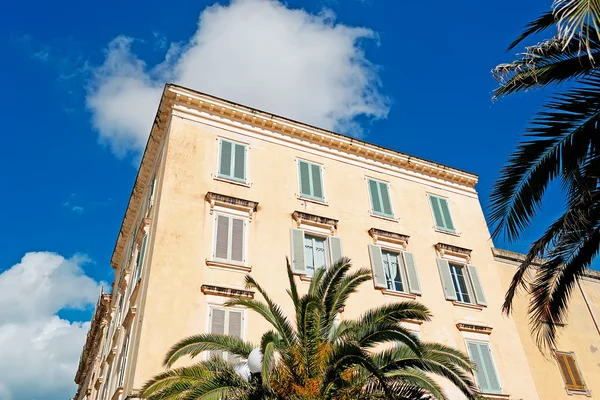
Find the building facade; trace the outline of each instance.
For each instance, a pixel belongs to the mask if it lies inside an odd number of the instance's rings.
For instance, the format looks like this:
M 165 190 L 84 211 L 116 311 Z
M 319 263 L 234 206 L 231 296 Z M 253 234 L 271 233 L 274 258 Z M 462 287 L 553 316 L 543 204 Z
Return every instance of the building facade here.
M 256 342 L 269 327 L 256 315 L 239 308 L 224 308 L 225 301 L 234 296 L 255 296 L 243 286 L 245 274 L 251 274 L 287 312 L 293 310 L 287 294 L 286 255 L 291 260 L 299 287 L 306 289 L 316 268 L 326 267 L 343 255 L 351 258 L 356 267 L 371 266 L 374 281 L 363 285 L 340 317 L 354 318 L 366 309 L 395 301 L 420 301 L 432 311 L 434 319 L 422 325 L 406 322 L 406 326 L 423 340 L 441 342 L 467 352 L 478 367 L 475 377 L 481 392 L 491 399 L 561 399 L 573 394 L 594 395 L 584 366 L 599 368 L 575 348 L 585 382 L 585 391 L 561 388 L 544 397 L 545 373 L 561 376 L 557 364 L 538 359 L 526 338 L 526 315 L 502 316 L 500 309 L 513 265 L 494 251 L 475 187 L 478 179 L 475 175 L 173 85 L 166 85 L 111 260 L 116 275 L 110 295 L 103 295 L 94 317 L 75 380 L 79 387 L 75 399 L 100 400 L 134 398 L 146 380 L 164 370 L 161 363 L 169 347 L 184 337 L 203 332 L 225 333 Z M 449 383 L 443 382 L 451 399 L 463 396 Z M 600 292 L 595 288 L 593 301 L 600 305 Z M 559 358 L 567 367 L 571 359 Z

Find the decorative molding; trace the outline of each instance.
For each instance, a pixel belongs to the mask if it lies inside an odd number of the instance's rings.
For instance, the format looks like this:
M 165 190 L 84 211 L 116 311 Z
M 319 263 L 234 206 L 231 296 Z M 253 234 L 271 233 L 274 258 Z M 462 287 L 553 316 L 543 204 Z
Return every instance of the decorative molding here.
M 111 396 L 111 400 L 119 400 L 120 396 L 123 394 L 124 390 L 124 388 L 122 387 L 118 387 L 115 391 L 112 397 Z
M 233 297 L 254 298 L 254 292 L 249 290 L 235 288 L 208 284 L 203 284 L 201 287 L 201 291 L 206 295 L 211 295 L 229 297 Z
M 312 214 L 307 213 L 300 211 L 294 211 L 291 216 L 301 229 L 302 225 L 308 225 L 327 230 L 333 235 L 337 227 L 338 220 L 326 217 L 319 216 Z
M 130 270 L 131 269 L 126 269 L 128 270 L 123 270 L 122 269 L 120 278 L 118 284 L 119 289 L 123 291 L 127 288 L 128 282 L 131 275 Z
M 391 232 L 375 228 L 371 228 L 368 232 L 373 239 L 375 244 L 376 244 L 380 241 L 388 242 L 399 245 L 405 249 L 406 249 L 408 242 L 410 236 L 393 232 Z
M 137 311 L 137 307 L 135 306 L 131 306 L 133 307 L 130 307 L 123 321 L 122 325 L 125 329 L 129 329 Z
M 136 282 L 134 287 L 130 295 L 130 296 L 129 300 L 130 304 L 134 304 L 136 300 L 139 293 L 141 284 L 141 280 L 139 278 L 137 282 Z
M 465 308 L 479 311 L 483 310 L 484 306 L 477 304 L 466 303 L 457 301 L 452 301 L 452 304 L 457 307 Z
M 487 326 L 474 323 L 460 322 L 455 325 L 459 329 L 457 330 L 476 333 L 491 335 L 492 330 L 494 328 Z
M 226 208 L 238 210 L 248 214 L 250 222 L 254 213 L 257 210 L 258 202 L 241 199 L 235 197 L 219 194 L 212 192 L 208 192 L 206 195 L 206 200 L 210 205 L 210 214 L 213 214 L 215 207 L 218 206 Z
M 466 262 L 464 263 L 469 263 L 471 258 L 471 254 L 472 250 L 452 245 L 439 242 L 435 246 L 435 247 L 440 257 L 445 258 L 456 259 Z
M 137 247 L 141 246 L 141 244 L 145 235 L 149 233 L 151 223 L 151 219 L 147 217 L 144 217 L 138 226 L 138 230 L 136 234 L 135 243 L 139 246 Z M 131 258 L 134 259 L 134 257 Z M 139 252 L 139 247 L 138 250 Z
M 94 387 L 97 391 L 102 384 L 104 380 L 104 377 L 100 376 L 100 378 L 99 376 L 94 384 Z M 74 398 L 76 399 L 78 398 L 79 390 L 78 392 Z
M 417 297 L 417 295 L 413 293 L 409 293 L 394 291 L 385 289 L 381 289 L 382 294 L 388 296 L 396 297 L 401 298 L 415 300 Z
M 508 394 L 493 394 L 489 393 L 479 392 L 479 394 L 482 398 L 492 400 L 510 400 L 510 397 L 512 397 Z
M 206 259 L 205 261 L 206 265 L 210 267 L 222 269 L 231 270 L 239 272 L 250 273 L 252 269 L 252 267 L 250 266 L 238 264 L 222 262 L 218 261 L 210 260 Z
M 106 363 L 109 364 L 110 364 L 112 360 L 113 360 L 116 355 L 117 351 L 117 347 L 115 345 L 108 353 L 106 359 Z

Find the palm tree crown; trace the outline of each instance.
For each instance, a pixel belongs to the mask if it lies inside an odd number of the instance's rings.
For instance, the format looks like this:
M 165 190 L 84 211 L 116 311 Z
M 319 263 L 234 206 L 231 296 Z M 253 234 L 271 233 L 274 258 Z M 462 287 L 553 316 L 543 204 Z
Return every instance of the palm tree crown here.
M 493 234 L 496 238 L 503 233 L 508 240 L 516 240 L 528 227 L 539 210 L 548 186 L 553 182 L 558 182 L 564 190 L 566 201 L 564 213 L 549 226 L 544 234 L 533 243 L 525 259 L 514 276 L 503 306 L 504 312 L 511 313 L 513 300 L 519 288 L 525 288 L 531 295 L 529 310 L 532 331 L 540 348 L 545 351 L 554 348 L 557 340 L 557 323 L 564 319 L 570 295 L 577 282 L 596 257 L 600 248 L 600 125 L 600 44 L 598 32 L 600 13 L 600 0 L 555 0 L 552 9 L 527 25 L 525 31 L 508 48 L 513 48 L 532 35 L 554 30 L 551 38 L 528 47 L 512 63 L 498 65 L 493 72 L 501 82 L 494 97 L 501 97 L 515 92 L 552 85 L 563 84 L 564 92 L 555 95 L 534 118 L 527 132 L 527 138 L 510 157 L 492 191 L 490 219 L 495 226 Z M 533 273 L 529 272 L 533 262 L 542 264 Z
M 253 349 L 258 346 L 262 354 L 262 373 L 248 377 L 239 373 L 245 363 L 231 364 L 216 356 L 188 366 L 170 369 L 148 381 L 142 390 L 142 395 L 150 400 L 167 399 L 288 399 L 292 400 L 329 399 L 427 399 L 433 397 L 441 400 L 447 398 L 443 390 L 432 376 L 436 375 L 448 379 L 462 391 L 469 400 L 477 397 L 471 373 L 472 366 L 467 356 L 456 350 L 440 344 L 422 342 L 399 323 L 404 320 L 428 321 L 431 315 L 426 307 L 416 302 L 400 302 L 369 310 L 357 319 L 338 322 L 338 315 L 343 312 L 346 302 L 359 285 L 371 279 L 371 272 L 366 269 L 351 270 L 350 259 L 343 258 L 328 270 L 320 269 L 316 271 L 306 295 L 299 294 L 289 262 L 287 266 L 289 285 L 287 292 L 293 303 L 295 312 L 293 321 L 288 319 L 263 288 L 250 276 L 246 276 L 246 286 L 259 292 L 263 300 L 240 298 L 229 301 L 226 306 L 246 308 L 260 314 L 273 328 L 263 334 L 259 346 L 226 335 L 202 334 L 187 338 L 174 345 L 165 357 L 164 364 L 170 368 L 182 356 L 194 357 L 205 351 L 225 351 L 246 360 Z

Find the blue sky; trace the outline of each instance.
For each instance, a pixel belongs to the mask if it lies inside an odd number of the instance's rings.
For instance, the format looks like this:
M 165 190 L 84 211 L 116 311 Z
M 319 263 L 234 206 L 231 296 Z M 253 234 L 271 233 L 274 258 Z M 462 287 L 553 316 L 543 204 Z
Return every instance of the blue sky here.
M 72 275 L 82 279 L 88 277 L 95 282 L 112 280 L 109 261 L 136 172 L 139 143 L 126 143 L 139 137 L 129 135 L 115 140 L 118 122 L 128 126 L 129 121 L 101 121 L 103 109 L 111 105 L 98 99 L 99 85 L 106 85 L 108 77 L 125 60 L 153 88 L 144 99 L 152 96 L 161 79 L 173 76 L 157 67 L 182 65 L 163 61 L 169 48 L 176 57 L 191 46 L 189 39 L 197 32 L 199 15 L 215 1 L 175 2 L 170 7 L 159 1 L 125 2 L 110 0 L 98 3 L 69 0 L 58 2 L 9 2 L 0 16 L 0 42 L 3 52 L 0 74 L 4 77 L 0 102 L 3 118 L 0 176 L 4 189 L 0 198 L 0 272 L 14 267 L 27 253 L 54 252 L 66 261 L 54 260 L 62 271 L 68 263 L 77 265 Z M 338 34 L 353 36 L 351 53 L 363 58 L 370 82 L 385 105 L 375 104 L 368 115 L 354 114 L 338 125 L 363 134 L 368 141 L 479 174 L 478 192 L 485 209 L 492 183 L 530 119 L 545 98 L 544 92 L 521 93 L 492 103 L 492 91 L 497 85 L 489 70 L 512 57 L 504 49 L 521 32 L 523 25 L 550 6 L 550 0 L 506 1 L 501 8 L 495 3 L 467 0 L 459 2 L 394 2 L 373 0 L 337 1 L 289 1 L 285 4 L 288 9 L 304 8 L 306 15 L 320 15 L 330 26 L 363 27 L 367 30 Z M 522 252 L 561 208 L 560 195 L 553 193 L 543 214 L 520 242 L 512 244 L 497 241 L 496 246 Z M 69 301 L 50 313 L 71 322 L 88 320 L 91 300 Z M 109 43 L 123 56 L 116 67 L 108 65 Z M 264 48 L 256 51 L 257 65 L 279 55 Z M 266 103 L 245 96 L 246 104 L 259 107 Z M 209 92 L 204 86 L 192 88 Z M 3 389 L 0 377 L 0 399 Z

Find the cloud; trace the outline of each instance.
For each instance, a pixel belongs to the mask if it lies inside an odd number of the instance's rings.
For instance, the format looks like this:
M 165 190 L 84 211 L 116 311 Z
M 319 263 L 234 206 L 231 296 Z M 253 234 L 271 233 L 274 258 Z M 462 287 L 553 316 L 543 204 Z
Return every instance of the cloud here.
M 100 289 L 100 284 L 85 274 L 80 266 L 88 261 L 84 256 L 77 256 L 67 259 L 55 253 L 43 252 L 30 252 L 25 255 L 20 262 L 0 274 L 0 393 L 1 400 L 62 399 L 71 397 L 75 392 L 76 386 L 73 382 L 82 348 L 89 328 L 89 322 L 70 322 L 56 315 L 59 311 L 69 309 L 90 309 L 96 302 Z
M 99 133 L 100 140 L 109 145 L 116 156 L 124 156 L 129 152 L 138 153 L 144 148 L 165 82 L 174 82 L 184 86 L 325 128 L 359 136 L 365 134 L 356 117 L 375 119 L 387 117 L 390 102 L 380 91 L 379 68 L 367 59 L 363 46 L 365 40 L 377 41 L 377 36 L 372 30 L 336 23 L 332 11 L 324 11 L 317 15 L 298 9 L 290 9 L 275 0 L 234 0 L 228 6 L 216 5 L 207 8 L 200 14 L 197 31 L 186 43 L 171 43 L 166 53 L 164 62 L 150 66 L 133 52 L 132 47 L 142 43 L 121 35 L 108 44 L 104 63 L 93 70 L 87 97 L 87 106 L 91 112 L 93 125 Z

